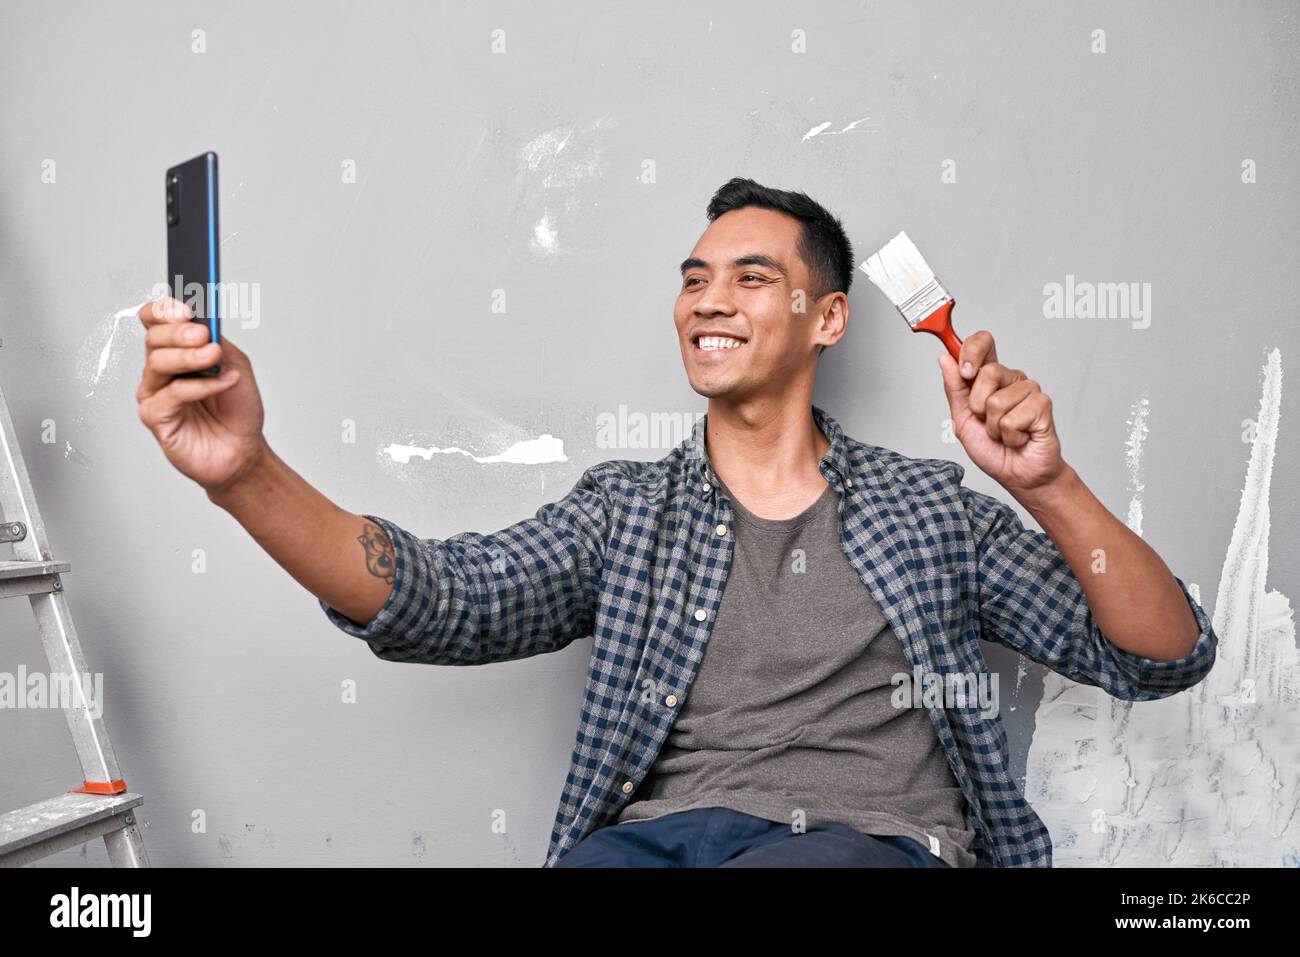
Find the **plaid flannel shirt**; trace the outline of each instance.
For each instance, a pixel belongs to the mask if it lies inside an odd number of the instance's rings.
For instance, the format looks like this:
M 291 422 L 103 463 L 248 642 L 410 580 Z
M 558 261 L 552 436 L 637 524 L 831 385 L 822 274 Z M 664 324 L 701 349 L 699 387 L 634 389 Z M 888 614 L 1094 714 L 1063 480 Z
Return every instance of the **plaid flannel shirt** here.
M 611 823 L 651 769 L 703 660 L 732 559 L 733 514 L 705 455 L 705 420 L 699 419 L 691 436 L 658 461 L 610 460 L 588 467 L 569 493 L 524 520 L 494 533 L 463 532 L 443 540 L 419 538 L 382 517 L 367 515 L 390 535 L 396 555 L 395 585 L 373 620 L 361 626 L 320 602 L 330 620 L 386 661 L 473 666 L 557 651 L 578 638 L 593 637 L 576 741 L 543 866 L 549 867 L 595 828 Z M 1046 533 L 1026 529 L 1010 506 L 960 485 L 965 469 L 949 460 L 912 458 L 848 438 L 833 419 L 813 405 L 814 419 L 831 444 L 818 469 L 840 493 L 840 526 L 844 552 L 889 621 L 911 665 L 930 675 L 980 676 L 989 672 L 977 638 L 1001 643 L 1077 682 L 1098 686 L 1114 697 L 1136 701 L 1163 698 L 1201 682 L 1215 661 L 1217 638 L 1205 612 L 1177 578 L 1199 625 L 1199 638 L 1188 656 L 1164 662 L 1123 651 L 1104 636 L 1071 569 Z M 1024 798 L 1008 771 L 1007 739 L 999 715 L 988 717 L 970 697 L 965 706 L 925 705 L 964 797 L 978 866 L 1050 866 L 1052 845 L 1046 827 Z

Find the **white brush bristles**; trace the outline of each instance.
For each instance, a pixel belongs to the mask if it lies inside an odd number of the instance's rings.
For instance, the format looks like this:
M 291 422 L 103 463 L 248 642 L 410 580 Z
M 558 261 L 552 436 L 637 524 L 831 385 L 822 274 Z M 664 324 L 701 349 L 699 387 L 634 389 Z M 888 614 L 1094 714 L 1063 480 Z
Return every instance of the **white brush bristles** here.
M 905 232 L 901 231 L 895 237 L 859 267 L 865 271 L 872 282 L 883 291 L 895 306 L 900 307 L 920 289 L 935 280 L 934 274 Z

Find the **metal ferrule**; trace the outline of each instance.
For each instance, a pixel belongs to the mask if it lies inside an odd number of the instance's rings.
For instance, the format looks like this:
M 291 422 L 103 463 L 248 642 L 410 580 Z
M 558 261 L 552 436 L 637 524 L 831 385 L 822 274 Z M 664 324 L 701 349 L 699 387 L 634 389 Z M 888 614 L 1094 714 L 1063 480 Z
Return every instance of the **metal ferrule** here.
M 943 303 L 951 298 L 936 276 L 919 289 L 899 306 L 900 311 L 910 326 L 914 327 Z

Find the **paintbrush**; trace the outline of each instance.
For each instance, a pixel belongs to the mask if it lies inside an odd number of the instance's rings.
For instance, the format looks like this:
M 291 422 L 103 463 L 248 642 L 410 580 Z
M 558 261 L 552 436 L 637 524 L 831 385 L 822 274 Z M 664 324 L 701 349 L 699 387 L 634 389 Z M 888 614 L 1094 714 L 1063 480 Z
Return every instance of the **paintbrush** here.
M 951 313 L 956 301 L 949 295 L 905 232 L 901 232 L 860 266 L 875 285 L 883 291 L 897 308 L 913 332 L 924 331 L 939 337 L 954 359 L 958 360 L 962 339 L 957 336 L 951 325 Z

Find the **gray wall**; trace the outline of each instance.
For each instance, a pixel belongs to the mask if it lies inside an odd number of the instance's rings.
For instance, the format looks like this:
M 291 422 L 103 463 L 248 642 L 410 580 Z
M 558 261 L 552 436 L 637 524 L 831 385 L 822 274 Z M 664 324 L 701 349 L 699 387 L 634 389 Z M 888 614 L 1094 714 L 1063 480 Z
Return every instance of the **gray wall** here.
M 609 458 L 659 458 L 667 449 L 604 449 L 595 438 L 600 412 L 702 412 L 682 372 L 671 320 L 679 263 L 703 229 L 709 194 L 733 174 L 808 192 L 840 214 L 863 259 L 904 227 L 955 295 L 958 332 L 993 331 L 1003 360 L 1028 371 L 1054 399 L 1065 456 L 1120 517 L 1142 495 L 1145 537 L 1211 608 L 1246 471 L 1242 421 L 1257 415 L 1265 353 L 1297 356 L 1299 25 L 1291 2 L 1211 3 L 748 3 L 346 4 L 134 4 L 6 3 L 0 9 L 0 373 L 64 576 L 91 670 L 105 673 L 108 724 L 129 785 L 145 795 L 146 841 L 155 864 L 541 864 L 573 741 L 590 639 L 557 654 L 488 668 L 453 669 L 386 664 L 326 621 L 315 601 L 166 461 L 135 413 L 144 329 L 129 315 L 165 272 L 162 170 L 209 148 L 220 153 L 223 278 L 258 285 L 259 323 L 225 330 L 252 358 L 267 406 L 267 437 L 283 459 L 344 508 L 381 514 L 426 537 L 501 528 L 565 493 L 587 465 Z M 947 409 L 931 337 L 915 337 L 858 271 L 848 338 L 823 359 L 816 399 L 855 437 L 912 455 L 951 458 L 968 466 L 968 485 L 1010 499 L 942 436 Z M 81 781 L 61 713 L 0 711 L 0 808 L 55 795 Z M 1270 504 L 1272 588 L 1297 596 L 1296 395 L 1284 389 Z M 1045 284 L 1075 281 L 1151 283 L 1151 322 L 1044 317 Z M 990 644 L 986 649 L 1016 700 L 1002 709 L 1023 771 L 1043 671 Z M 566 460 L 538 465 L 484 464 L 454 453 L 400 464 L 381 451 L 391 443 L 460 448 L 484 457 L 547 432 L 563 441 Z M 5 602 L 0 671 L 45 668 L 26 602 Z M 1125 456 L 1132 408 L 1145 395 L 1150 409 L 1138 488 Z M 50 860 L 106 864 L 102 843 Z M 357 682 L 357 703 L 339 701 L 346 680 Z M 497 808 L 507 813 L 507 834 L 490 829 Z

